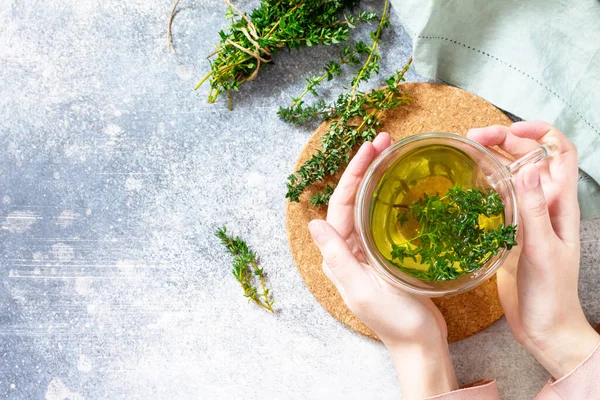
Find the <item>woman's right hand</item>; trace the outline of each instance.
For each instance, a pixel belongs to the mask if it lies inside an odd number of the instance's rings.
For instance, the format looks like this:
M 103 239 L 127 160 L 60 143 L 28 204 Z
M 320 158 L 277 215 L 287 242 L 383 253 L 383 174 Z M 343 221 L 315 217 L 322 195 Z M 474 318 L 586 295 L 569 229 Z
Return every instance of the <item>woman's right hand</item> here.
M 498 273 L 498 285 L 500 297 L 510 329 L 518 342 L 522 345 L 557 379 L 568 374 L 590 355 L 600 342 L 600 337 L 586 320 L 578 296 L 578 278 L 580 255 L 579 232 L 579 208 L 577 198 L 578 170 L 577 150 L 574 145 L 556 128 L 545 122 L 517 122 L 510 127 L 494 126 L 470 130 L 467 136 L 485 146 L 496 146 L 518 158 L 542 144 L 552 146 L 555 150 L 551 158 L 538 164 L 525 166 L 514 178 L 520 212 L 519 241 L 522 247 L 518 264 L 508 262 Z M 497 153 L 506 164 L 510 161 Z

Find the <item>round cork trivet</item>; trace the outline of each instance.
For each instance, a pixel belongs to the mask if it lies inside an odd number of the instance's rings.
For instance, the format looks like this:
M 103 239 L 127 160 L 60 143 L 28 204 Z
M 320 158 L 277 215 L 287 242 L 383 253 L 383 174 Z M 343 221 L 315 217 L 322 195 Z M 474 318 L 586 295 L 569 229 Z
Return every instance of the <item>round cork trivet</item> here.
M 423 83 L 405 83 L 404 87 L 413 99 L 410 106 L 394 108 L 382 116 L 383 130 L 390 133 L 394 141 L 413 135 L 426 132 L 447 132 L 465 134 L 470 128 L 487 126 L 497 124 L 508 125 L 512 122 L 505 114 L 486 101 L 461 89 L 441 84 Z M 352 329 L 364 335 L 377 339 L 376 335 L 355 316 L 348 309 L 335 288 L 321 270 L 322 256 L 310 236 L 307 226 L 312 219 L 325 219 L 327 209 L 311 207 L 308 201 L 315 191 L 322 189 L 326 183 L 336 183 L 341 173 L 327 179 L 324 183 L 311 188 L 302 195 L 300 203 L 287 203 L 286 228 L 293 258 L 302 277 L 308 288 L 322 306 L 337 319 Z M 438 298 L 433 300 L 445 317 L 448 327 L 448 342 L 461 340 L 483 330 L 499 319 L 503 314 L 498 295 L 495 276 L 472 291 L 451 297 Z M 295 171 L 321 146 L 320 138 L 327 130 L 328 124 L 324 123 L 315 132 L 299 156 Z

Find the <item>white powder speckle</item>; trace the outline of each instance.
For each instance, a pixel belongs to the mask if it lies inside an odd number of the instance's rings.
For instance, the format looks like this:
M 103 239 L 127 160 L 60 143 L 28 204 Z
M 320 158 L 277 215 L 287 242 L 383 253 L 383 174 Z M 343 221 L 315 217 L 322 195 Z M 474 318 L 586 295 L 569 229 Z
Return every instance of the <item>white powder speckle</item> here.
M 13 383 L 10 384 L 10 389 L 14 390 L 16 387 L 17 386 Z
M 129 192 L 136 192 L 142 189 L 143 188 L 143 184 L 142 180 L 136 178 L 130 177 L 126 179 L 125 185 L 125 189 Z
M 65 210 L 61 212 L 61 213 L 57 218 L 57 223 L 61 228 L 65 228 L 73 224 L 74 220 L 82 216 L 78 213 L 71 210 Z
M 75 393 L 71 392 L 68 388 L 60 379 L 55 377 L 49 383 L 46 391 L 45 398 L 47 400 L 79 400 L 82 398 L 79 393 Z
M 136 261 L 132 260 L 117 260 L 115 264 L 115 266 L 119 268 L 123 273 L 128 274 L 129 274 L 139 266 L 143 265 L 142 264 Z
M 59 172 L 55 172 L 53 173 L 53 177 L 55 180 L 59 180 L 61 176 Z
M 88 295 L 90 291 L 91 283 L 91 282 L 90 278 L 86 277 L 79 277 L 75 279 L 75 281 L 74 286 L 75 290 L 79 295 L 84 296 Z
M 177 75 L 180 79 L 184 81 L 188 81 L 192 79 L 194 76 L 193 71 L 193 67 L 190 65 L 178 65 L 175 69 L 175 71 Z
M 36 213 L 29 211 L 17 211 L 15 212 L 9 213 L 5 219 L 5 221 L 2 225 L 2 229 L 7 230 L 12 233 L 22 233 L 26 231 L 42 217 L 38 217 Z
M 52 255 L 57 259 L 62 262 L 66 262 L 71 261 L 74 257 L 74 249 L 70 246 L 63 243 L 57 243 L 52 246 L 51 251 Z
M 85 151 L 85 148 L 81 145 L 77 143 L 73 143 L 73 144 L 66 146 L 64 150 L 64 153 L 67 158 L 74 159 L 78 159 L 82 161 L 86 159 L 84 151 Z
M 89 208 L 87 209 L 86 210 L 85 215 L 88 216 L 92 214 L 92 210 Z
M 266 178 L 262 175 L 259 173 L 255 171 L 251 171 L 247 173 L 246 174 L 246 178 L 249 186 L 252 187 L 258 187 L 264 185 Z
M 120 135 L 122 132 L 122 128 L 114 124 L 109 124 L 105 127 L 104 132 L 104 133 L 112 137 L 114 137 Z
M 89 373 L 92 369 L 93 368 L 92 363 L 90 359 L 84 355 L 80 355 L 78 360 L 77 363 L 77 369 L 81 372 L 85 373 Z
M 10 204 L 11 200 L 11 198 L 7 195 L 2 198 L 2 202 L 5 206 L 6 205 Z

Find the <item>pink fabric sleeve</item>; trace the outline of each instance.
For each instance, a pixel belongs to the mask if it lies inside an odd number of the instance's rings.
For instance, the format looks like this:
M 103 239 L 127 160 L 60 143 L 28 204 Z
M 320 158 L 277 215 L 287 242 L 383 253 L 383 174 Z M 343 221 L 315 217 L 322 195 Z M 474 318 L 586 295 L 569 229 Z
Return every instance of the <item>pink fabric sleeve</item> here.
M 536 398 L 536 400 L 563 400 L 571 399 L 575 400 L 584 399 L 600 399 L 600 379 L 597 378 L 600 373 L 600 343 L 589 357 L 585 360 L 569 374 L 558 380 L 550 380 Z
M 426 400 L 497 400 L 499 399 L 497 386 L 495 381 L 485 380 L 470 384 L 466 387 L 447 393 L 427 398 Z

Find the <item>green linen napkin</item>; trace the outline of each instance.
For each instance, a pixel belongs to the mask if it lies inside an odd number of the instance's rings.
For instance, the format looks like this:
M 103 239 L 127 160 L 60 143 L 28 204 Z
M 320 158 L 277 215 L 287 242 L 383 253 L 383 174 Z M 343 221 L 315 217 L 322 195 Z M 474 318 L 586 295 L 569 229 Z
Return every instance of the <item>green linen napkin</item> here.
M 428 78 L 441 80 L 476 94 L 500 108 L 527 120 L 541 119 L 559 127 L 578 146 L 581 168 L 590 176 L 580 175 L 580 202 L 583 219 L 600 217 L 600 145 L 600 0 L 567 1 L 563 0 L 511 0 L 495 1 L 473 0 L 391 0 L 394 8 L 406 30 L 413 38 L 414 65 L 416 72 Z

